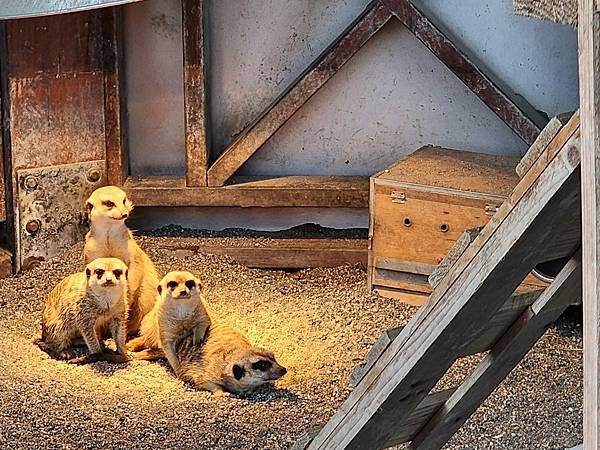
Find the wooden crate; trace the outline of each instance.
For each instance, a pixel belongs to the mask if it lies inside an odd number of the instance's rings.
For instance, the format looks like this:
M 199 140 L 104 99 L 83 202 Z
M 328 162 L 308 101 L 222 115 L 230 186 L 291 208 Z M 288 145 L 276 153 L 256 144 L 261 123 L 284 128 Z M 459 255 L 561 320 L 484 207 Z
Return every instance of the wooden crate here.
M 519 180 L 515 170 L 517 159 L 453 150 L 431 146 L 426 146 L 372 177 L 370 181 L 370 217 L 368 274 L 369 288 L 385 296 L 397 297 L 411 304 L 422 304 L 432 290 L 426 278 L 445 255 L 464 230 L 486 224 L 496 210 L 510 193 Z

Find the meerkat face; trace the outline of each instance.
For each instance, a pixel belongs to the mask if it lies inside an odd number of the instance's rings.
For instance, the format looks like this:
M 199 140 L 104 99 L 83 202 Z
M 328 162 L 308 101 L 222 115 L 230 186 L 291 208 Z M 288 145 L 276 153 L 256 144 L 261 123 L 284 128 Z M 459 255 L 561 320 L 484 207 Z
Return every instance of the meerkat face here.
M 98 258 L 89 263 L 85 270 L 88 286 L 95 290 L 114 289 L 118 288 L 122 289 L 126 285 L 128 272 L 127 267 L 122 261 L 116 258 Z
M 181 300 L 194 298 L 201 293 L 202 287 L 201 283 L 194 275 L 189 272 L 183 271 L 174 271 L 168 273 L 160 282 L 158 286 L 158 293 L 164 299 Z
M 91 222 L 110 221 L 118 221 L 123 222 L 130 214 L 133 208 L 133 204 L 128 198 L 124 191 L 115 186 L 105 186 L 95 190 L 88 199 L 86 205 L 89 218 Z
M 260 348 L 255 347 L 244 352 L 231 367 L 232 374 L 238 384 L 246 390 L 251 390 L 263 384 L 279 379 L 287 373 L 286 368 L 277 363 L 273 352 Z

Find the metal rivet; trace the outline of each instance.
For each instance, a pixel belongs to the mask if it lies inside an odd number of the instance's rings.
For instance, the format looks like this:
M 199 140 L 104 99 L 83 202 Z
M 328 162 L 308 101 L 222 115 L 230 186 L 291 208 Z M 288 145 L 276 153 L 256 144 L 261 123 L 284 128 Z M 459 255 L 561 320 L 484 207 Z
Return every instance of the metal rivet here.
M 38 182 L 36 177 L 32 175 L 30 175 L 26 177 L 24 181 L 25 187 L 29 189 L 34 189 L 38 186 Z
M 88 181 L 92 182 L 96 182 L 100 180 L 101 176 L 100 172 L 96 169 L 90 169 L 87 174 L 87 177 Z
M 33 220 L 28 221 L 25 227 L 26 231 L 31 235 L 36 234 L 39 230 L 41 226 L 41 222 L 37 219 L 33 219 Z
M 450 228 L 448 224 L 444 223 L 440 225 L 440 231 L 445 233 L 445 232 L 449 231 Z
M 403 220 L 403 224 L 407 227 L 410 227 L 412 224 L 412 222 L 410 218 L 409 217 L 405 217 Z

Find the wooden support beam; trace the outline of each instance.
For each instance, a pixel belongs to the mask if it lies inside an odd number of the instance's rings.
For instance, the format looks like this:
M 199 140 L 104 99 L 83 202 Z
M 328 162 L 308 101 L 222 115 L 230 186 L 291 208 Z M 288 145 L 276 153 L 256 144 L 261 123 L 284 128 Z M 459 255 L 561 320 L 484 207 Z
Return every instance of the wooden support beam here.
M 548 120 L 523 100 L 519 106 L 511 99 L 485 74 L 423 14 L 416 8 L 410 0 L 382 0 L 394 15 L 443 63 L 526 143 L 531 145 Z
M 109 184 L 123 185 L 128 175 L 128 161 L 126 148 L 125 99 L 125 90 L 123 86 L 123 38 L 122 13 L 121 8 L 112 7 L 103 11 L 103 24 L 104 92 L 105 144 L 106 148 L 107 179 Z
M 221 186 L 289 119 L 390 19 L 391 13 L 377 0 L 370 3 L 361 16 L 343 32 L 341 36 L 330 46 L 250 125 L 246 128 L 220 156 L 208 171 L 208 186 Z
M 390 345 L 337 412 L 310 445 L 309 449 L 384 448 L 393 436 L 394 426 L 410 414 L 445 373 L 462 351 L 465 343 L 475 338 L 534 266 L 542 261 L 572 255 L 580 244 L 579 153 L 576 136 L 540 169 L 536 178 L 524 177 L 511 196 L 480 234 L 434 291 L 428 303 L 421 308 Z
M 367 178 L 359 177 L 311 176 L 291 176 L 268 179 L 246 178 L 236 180 L 242 182 L 222 187 L 186 187 L 184 178 L 164 177 L 129 177 L 124 186 L 134 203 L 139 206 L 230 206 L 253 207 L 325 207 L 368 208 L 369 183 Z
M 207 173 L 210 155 L 209 144 L 207 71 L 208 49 L 208 35 L 206 31 L 207 10 L 208 2 L 204 0 L 182 0 L 183 59 L 184 87 L 184 116 L 186 159 L 186 186 L 207 186 Z
M 581 160 L 582 224 L 583 276 L 583 303 L 584 317 L 583 321 L 584 341 L 584 448 L 589 449 L 600 449 L 600 266 L 600 232 L 598 225 L 600 218 L 600 15 L 596 12 L 594 0 L 579 0 L 579 24 L 578 29 L 579 51 L 579 78 L 581 109 L 581 128 L 582 150 Z
M 534 304 L 525 311 L 484 358 L 473 372 L 469 375 L 448 400 L 412 440 L 410 448 L 419 449 L 441 448 L 494 390 L 527 353 L 544 333 L 548 326 L 557 319 L 569 305 L 577 302 L 581 297 L 581 255 L 579 252 L 576 257 L 571 259 L 548 288 L 543 293 Z M 388 442 L 388 445 L 395 445 L 400 442 Z

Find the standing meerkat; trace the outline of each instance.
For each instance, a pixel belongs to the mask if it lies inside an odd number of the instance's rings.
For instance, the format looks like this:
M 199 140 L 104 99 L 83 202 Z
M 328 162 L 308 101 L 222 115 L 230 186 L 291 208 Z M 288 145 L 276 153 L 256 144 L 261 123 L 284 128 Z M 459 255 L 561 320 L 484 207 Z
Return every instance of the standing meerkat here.
M 194 385 L 199 389 L 210 391 L 213 395 L 221 396 L 227 393 L 239 394 L 248 392 L 263 384 L 271 382 L 280 378 L 288 372 L 286 368 L 277 363 L 273 352 L 259 347 L 252 346 L 248 340 L 239 332 L 224 324 L 218 323 L 212 323 L 202 345 L 194 345 L 191 336 L 182 342 L 178 349 L 178 355 L 181 362 L 178 374 L 181 379 Z
M 181 271 L 171 271 L 160 282 L 158 286 L 158 298 L 152 311 L 144 317 L 140 329 L 140 336 L 130 341 L 127 346 L 130 351 L 139 351 L 143 349 L 154 351 L 159 349 L 163 351 L 170 365 L 177 375 L 179 367 L 179 361 L 176 351 L 177 346 L 182 338 L 192 333 L 194 345 L 201 343 L 211 322 L 210 318 L 205 308 L 201 283 L 191 272 Z
M 84 260 L 86 264 L 97 258 L 106 257 L 120 258 L 129 268 L 128 286 L 129 290 L 129 315 L 127 329 L 128 335 L 134 335 L 138 333 L 142 319 L 154 307 L 156 288 L 159 279 L 158 274 L 151 260 L 135 241 L 130 231 L 124 223 L 134 207 L 132 203 L 120 188 L 113 186 L 105 186 L 94 191 L 88 199 L 86 205 L 90 222 L 90 230 L 86 236 L 84 251 Z
M 107 355 L 97 359 L 119 362 L 127 360 L 125 341 L 126 337 L 127 303 L 127 266 L 117 258 L 99 258 L 89 263 L 83 272 L 73 274 L 63 279 L 46 297 L 42 312 L 42 336 L 34 342 L 44 351 L 58 359 L 74 359 L 72 347 L 84 340 L 90 354 L 95 355 L 103 352 L 102 339 L 110 334 L 115 342 L 118 354 L 113 359 Z

